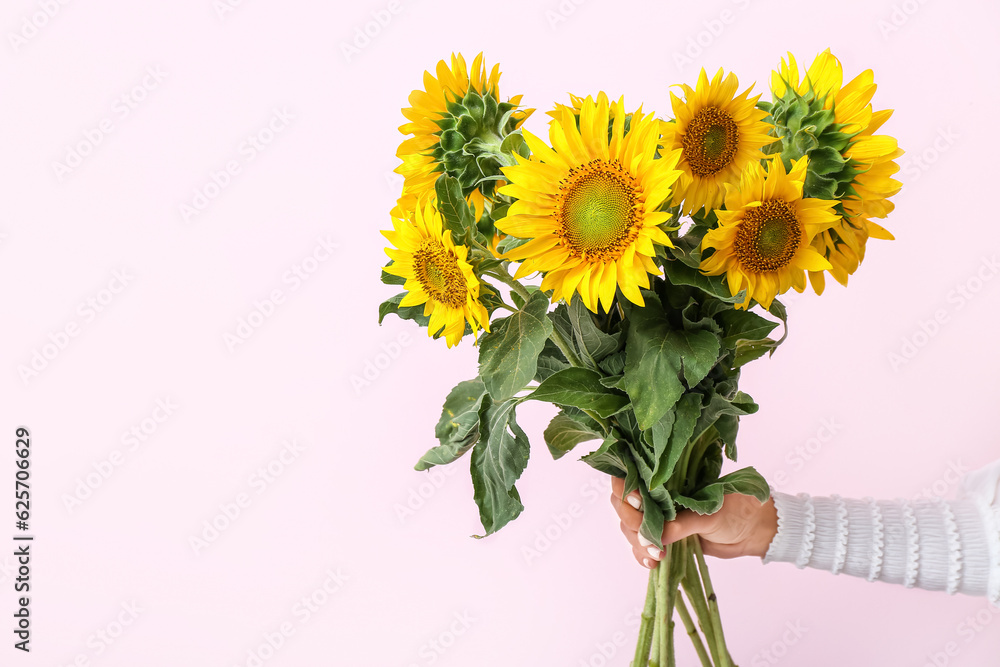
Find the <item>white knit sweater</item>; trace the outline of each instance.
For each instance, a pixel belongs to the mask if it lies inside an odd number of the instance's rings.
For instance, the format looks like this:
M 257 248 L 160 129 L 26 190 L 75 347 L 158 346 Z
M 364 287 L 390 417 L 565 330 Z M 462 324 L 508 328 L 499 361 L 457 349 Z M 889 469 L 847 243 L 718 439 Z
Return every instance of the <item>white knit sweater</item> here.
M 838 496 L 814 497 L 804 493 L 793 495 L 771 490 L 777 512 L 778 530 L 762 560 L 764 564 L 772 562 L 793 562 L 798 568 L 810 567 L 912 587 L 987 597 L 993 605 L 1000 607 L 1000 465 L 998 461 L 963 476 L 954 500 L 933 499 L 857 500 Z

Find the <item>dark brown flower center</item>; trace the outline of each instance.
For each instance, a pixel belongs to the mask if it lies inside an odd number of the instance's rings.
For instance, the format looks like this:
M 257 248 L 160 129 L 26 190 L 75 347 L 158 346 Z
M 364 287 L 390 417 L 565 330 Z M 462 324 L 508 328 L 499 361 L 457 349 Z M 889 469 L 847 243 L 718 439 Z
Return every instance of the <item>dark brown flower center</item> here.
M 739 144 L 739 131 L 736 123 L 728 112 L 713 106 L 701 109 L 690 122 L 682 139 L 683 155 L 694 174 L 700 177 L 709 177 L 724 169 L 734 160 Z
M 431 239 L 425 239 L 413 254 L 413 265 L 416 278 L 432 299 L 454 308 L 462 308 L 466 302 L 468 288 L 456 256 L 450 252 L 438 241 Z
M 734 252 L 744 270 L 754 273 L 775 271 L 783 268 L 789 264 L 800 245 L 802 236 L 801 227 L 792 209 L 786 202 L 779 200 L 769 200 L 746 210 L 737 230 L 734 242 Z

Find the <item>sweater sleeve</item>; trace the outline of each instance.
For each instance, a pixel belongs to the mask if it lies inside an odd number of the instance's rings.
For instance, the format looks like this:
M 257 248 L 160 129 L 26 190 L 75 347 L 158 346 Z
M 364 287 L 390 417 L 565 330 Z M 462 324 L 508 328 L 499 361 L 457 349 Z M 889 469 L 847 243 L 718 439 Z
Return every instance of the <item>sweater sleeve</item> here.
M 999 461 L 964 475 L 954 501 L 939 498 L 880 500 L 843 498 L 838 495 L 815 497 L 802 493 L 791 495 L 771 489 L 777 513 L 778 530 L 761 562 L 790 562 L 801 568 L 809 567 L 912 587 L 987 597 L 993 605 L 1000 607 L 1000 465 Z

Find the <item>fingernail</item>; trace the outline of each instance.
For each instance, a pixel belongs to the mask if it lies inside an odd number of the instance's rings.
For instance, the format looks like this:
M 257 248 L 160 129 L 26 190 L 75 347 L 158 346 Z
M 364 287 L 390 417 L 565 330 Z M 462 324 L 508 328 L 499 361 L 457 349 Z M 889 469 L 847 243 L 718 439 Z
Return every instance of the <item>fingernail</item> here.
M 646 539 L 641 533 L 639 534 L 638 535 L 638 540 L 641 546 L 647 547 L 653 544 L 650 540 Z
M 653 568 L 653 565 L 650 559 L 646 558 L 642 560 L 643 564 L 646 568 L 651 569 Z
M 630 494 L 626 499 L 631 506 L 637 510 L 639 510 L 641 506 L 641 501 L 637 496 Z
M 660 558 L 662 553 L 661 551 L 654 546 L 649 546 L 647 549 L 648 553 L 655 558 Z

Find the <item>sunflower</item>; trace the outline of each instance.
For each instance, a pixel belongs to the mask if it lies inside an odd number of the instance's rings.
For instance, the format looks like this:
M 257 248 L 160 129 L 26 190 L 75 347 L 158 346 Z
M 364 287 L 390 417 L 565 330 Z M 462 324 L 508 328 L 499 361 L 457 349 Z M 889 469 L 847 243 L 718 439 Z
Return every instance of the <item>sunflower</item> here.
M 671 91 L 671 98 L 675 121 L 661 123 L 664 151 L 681 150 L 682 156 L 679 165 L 683 172 L 674 193 L 673 204 L 684 202 L 684 213 L 696 212 L 703 207 L 710 211 L 721 206 L 724 195 L 724 184 L 736 184 L 744 167 L 750 162 L 764 157 L 760 148 L 777 140 L 768 134 L 772 126 L 761 121 L 768 113 L 754 108 L 759 96 L 747 99 L 752 86 L 737 96 L 738 78 L 731 72 L 724 80 L 721 67 L 710 84 L 704 68 L 700 73 L 696 89 L 679 83 L 684 93 L 683 101 Z
M 396 217 L 405 217 L 415 206 L 421 194 L 433 189 L 439 175 L 446 171 L 461 178 L 466 193 L 478 191 L 473 182 L 491 173 L 481 174 L 482 167 L 491 168 L 465 151 L 469 140 L 486 138 L 498 142 L 508 133 L 520 126 L 533 110 L 517 110 L 521 98 L 520 94 L 503 103 L 499 101 L 499 64 L 487 72 L 482 52 L 475 57 L 470 71 L 462 54 L 451 55 L 450 64 L 443 60 L 436 65 L 435 74 L 424 72 L 423 90 L 413 90 L 408 99 L 410 106 L 401 110 L 409 122 L 400 126 L 399 132 L 414 135 L 401 143 L 396 155 L 403 161 L 394 171 L 404 177 L 403 192 L 391 214 Z M 492 181 L 487 181 L 488 187 L 492 187 Z
M 643 306 L 644 301 L 638 288 L 649 288 L 648 273 L 658 273 L 654 244 L 673 247 L 669 236 L 659 227 L 669 219 L 669 214 L 658 210 L 669 196 L 671 187 L 681 173 L 675 168 L 680 156 L 679 150 L 656 160 L 659 127 L 652 114 L 643 116 L 641 109 L 632 114 L 628 133 L 624 129 L 626 114 L 621 100 L 611 105 L 603 92 L 595 99 L 589 96 L 581 103 L 578 128 L 577 116 L 570 107 L 561 106 L 548 131 L 552 147 L 525 130 L 522 134 L 533 155 L 530 159 L 517 158 L 518 164 L 502 169 L 508 183 L 498 192 L 516 198 L 505 217 L 495 224 L 502 233 L 532 240 L 505 253 L 505 259 L 523 260 L 514 278 L 538 271 L 545 274 L 540 288 L 553 290 L 552 300 L 564 299 L 569 303 L 575 291 L 591 311 L 597 312 L 599 303 L 609 311 L 618 286 L 629 301 Z
M 767 173 L 757 160 L 748 164 L 743 173 L 738 187 L 728 186 L 725 201 L 726 210 L 716 210 L 720 226 L 709 231 L 702 240 L 702 249 L 715 248 L 707 259 L 703 259 L 699 267 L 705 275 L 719 275 L 725 272 L 731 294 L 735 296 L 746 286 L 746 299 L 736 307 L 746 309 L 752 298 L 768 309 L 775 296 L 793 287 L 799 292 L 804 291 L 806 283 L 803 271 L 820 271 L 831 268 L 830 263 L 810 244 L 814 237 L 836 223 L 838 217 L 833 209 L 837 201 L 801 197 L 809 158 L 794 161 L 791 171 L 787 173 L 781 160 L 776 157 L 770 160 Z
M 555 120 L 561 119 L 562 109 L 566 107 L 570 108 L 577 117 L 580 115 L 585 98 L 571 93 L 569 93 L 570 101 L 570 105 L 564 105 L 556 102 L 554 109 L 545 113 Z M 615 105 L 611 105 L 611 114 L 616 114 L 621 110 Z
M 383 268 L 386 272 L 407 279 L 403 286 L 407 293 L 398 306 L 406 307 L 424 304 L 423 316 L 429 316 L 428 334 L 433 336 L 442 330 L 449 348 L 457 344 L 464 335 L 467 321 L 475 335 L 480 327 L 489 332 L 489 316 L 484 306 L 479 302 L 480 284 L 471 265 L 467 261 L 468 251 L 465 246 L 456 246 L 449 231 L 444 229 L 442 217 L 435 207 L 433 196 L 428 194 L 421 196 L 410 220 L 392 219 L 394 230 L 380 232 L 396 247 L 384 249 L 393 262 Z
M 839 60 L 828 49 L 818 55 L 801 80 L 798 66 L 793 55 L 788 52 L 788 61 L 782 60 L 778 70 L 771 73 L 771 88 L 775 99 L 792 97 L 789 92 L 801 97 L 812 96 L 817 104 L 833 113 L 833 122 L 839 126 L 837 131 L 850 137 L 841 151 L 845 164 L 841 199 L 843 214 L 837 225 L 817 236 L 813 242 L 814 247 L 831 262 L 830 274 L 846 287 L 849 275 L 853 274 L 863 259 L 868 237 L 893 241 L 893 235 L 871 219 L 885 217 L 895 208 L 889 198 L 899 192 L 902 184 L 891 177 L 900 169 L 894 159 L 904 154 L 893 137 L 873 134 L 892 116 L 892 110 L 872 111 L 871 100 L 876 90 L 872 70 L 866 70 L 847 83 L 843 85 L 843 69 Z M 825 288 L 824 272 L 809 271 L 810 282 L 817 294 L 821 294 Z

